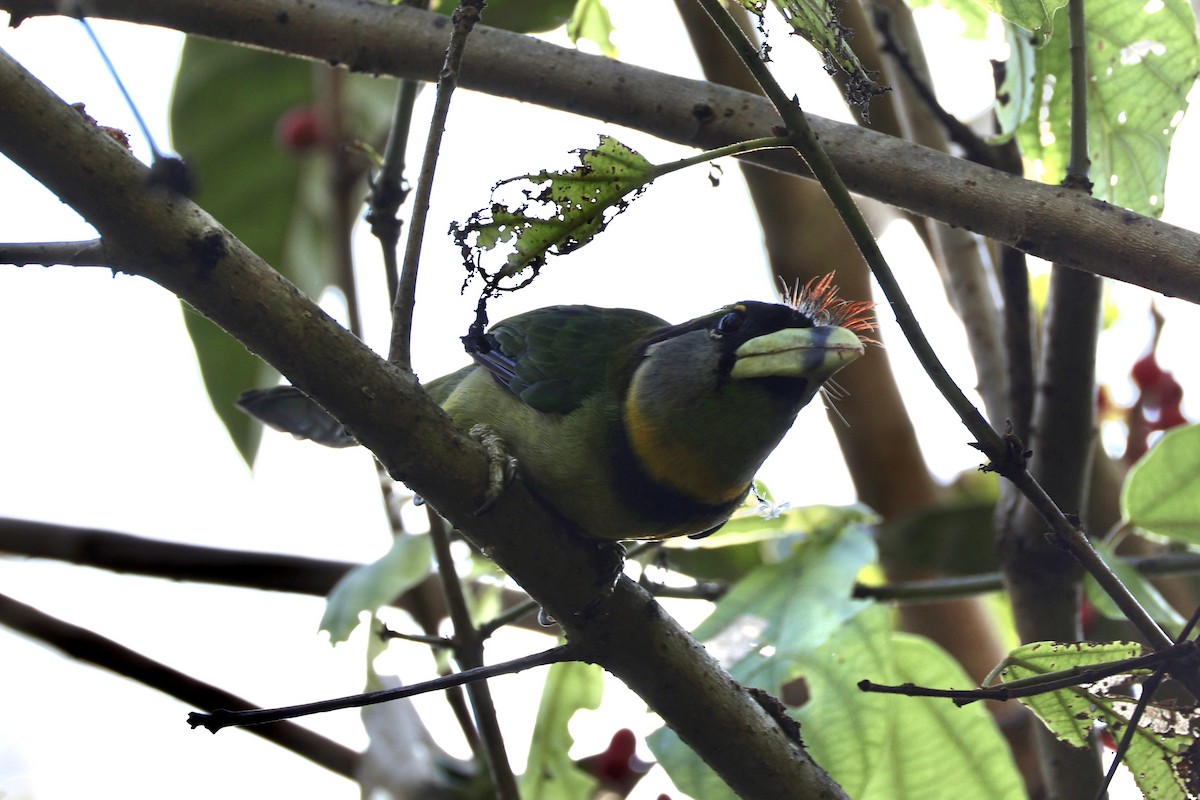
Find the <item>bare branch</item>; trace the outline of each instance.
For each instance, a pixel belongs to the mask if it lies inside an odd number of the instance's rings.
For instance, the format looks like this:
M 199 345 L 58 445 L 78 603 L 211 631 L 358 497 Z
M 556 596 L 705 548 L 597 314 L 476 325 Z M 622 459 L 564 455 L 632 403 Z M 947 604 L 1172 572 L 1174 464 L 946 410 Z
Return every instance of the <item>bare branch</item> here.
M 1003 242 L 1032 255 L 1195 302 L 1200 301 L 1200 235 L 1056 186 L 1034 183 L 866 129 L 813 117 L 811 125 L 851 191 Z M 768 134 L 781 120 L 767 99 L 702 81 L 689 80 L 579 52 L 481 25 L 475 32 L 460 82 L 461 87 L 586 115 L 647 132 L 667 140 L 708 150 Z M 92 0 L 90 15 L 146 23 L 343 65 L 357 71 L 434 81 L 444 59 L 446 18 L 428 12 L 361 0 L 327 0 L 318 4 L 287 0 L 223 0 L 146 3 L 141 0 Z M 806 176 L 811 175 L 799 157 L 775 151 L 745 156 L 751 163 Z M 57 0 L 0 0 L 0 8 L 11 11 L 14 24 L 31 15 L 56 14 Z
M 102 241 L 98 239 L 83 241 L 67 242 L 17 243 L 0 243 L 0 264 L 8 264 L 18 266 L 39 265 L 48 267 L 55 265 L 98 267 L 112 266 L 106 253 Z
M 244 707 L 252 704 L 232 694 L 169 667 L 84 628 L 65 622 L 6 596 L 0 594 L 0 623 L 52 646 L 70 656 L 132 679 L 194 706 L 205 708 Z M 357 771 L 359 753 L 291 722 L 253 730 L 255 734 L 347 778 L 354 779 Z

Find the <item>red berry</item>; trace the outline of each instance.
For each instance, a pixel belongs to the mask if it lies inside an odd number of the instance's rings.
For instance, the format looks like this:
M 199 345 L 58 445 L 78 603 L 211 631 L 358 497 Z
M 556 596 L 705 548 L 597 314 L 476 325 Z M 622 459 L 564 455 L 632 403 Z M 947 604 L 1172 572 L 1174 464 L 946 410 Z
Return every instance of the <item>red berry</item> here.
M 1143 391 L 1157 384 L 1163 373 L 1157 362 L 1153 353 L 1149 353 L 1135 362 L 1131 369 L 1131 377 L 1135 384 Z
M 1117 748 L 1117 743 L 1110 729 L 1105 728 L 1100 731 L 1100 738 L 1102 746 L 1107 749 L 1115 751 Z
M 1182 414 L 1179 405 L 1175 404 L 1169 406 L 1165 406 L 1161 409 L 1157 420 L 1153 423 L 1152 428 L 1156 430 L 1166 430 L 1183 425 L 1187 425 L 1188 421 Z
M 1165 410 L 1172 407 L 1177 409 L 1182 401 L 1183 389 L 1170 372 L 1163 372 L 1155 388 L 1157 393 L 1159 406 Z
M 317 110 L 309 106 L 298 106 L 289 109 L 282 114 L 276 123 L 275 136 L 277 144 L 281 149 L 292 152 L 302 152 L 314 149 L 324 138 L 323 124 Z
M 1085 636 L 1088 635 L 1097 616 L 1097 612 L 1093 604 L 1085 598 L 1081 601 L 1079 613 L 1081 628 Z
M 598 767 L 602 775 L 615 782 L 619 782 L 626 778 L 631 771 L 631 761 L 636 749 L 636 737 L 630 729 L 620 729 L 612 736 L 609 746 L 600 756 Z

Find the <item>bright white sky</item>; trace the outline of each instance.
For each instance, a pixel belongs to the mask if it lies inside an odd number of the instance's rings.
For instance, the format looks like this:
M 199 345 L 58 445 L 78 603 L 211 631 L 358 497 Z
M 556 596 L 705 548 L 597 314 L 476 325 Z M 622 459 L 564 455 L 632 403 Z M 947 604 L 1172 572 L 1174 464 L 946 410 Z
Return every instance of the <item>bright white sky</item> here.
M 207 403 L 174 297 L 145 280 L 84 269 L 0 269 L 0 368 L 8 380 L 0 399 L 0 417 L 8 421 L 0 467 L 0 515 L 106 528 L 163 539 L 354 560 L 375 559 L 389 543 L 370 460 L 364 452 L 330 451 L 268 434 L 255 473 L 247 471 Z M 233 796 L 355 797 L 354 786 L 239 731 L 213 736 L 186 728 L 185 706 L 0 630 L 4 669 L 0 695 L 0 797 L 51 800 L 100 795 L 139 798 Z M 35 562 L 0 561 L 2 591 L 267 706 L 353 693 L 362 687 L 364 639 L 332 648 L 316 633 L 321 600 L 170 583 Z M 492 306 L 493 319 L 546 304 L 569 302 L 637 306 L 678 322 L 735 299 L 773 296 L 759 234 L 735 168 L 726 163 L 724 182 L 711 190 L 704 169 L 665 178 L 597 242 L 551 268 L 532 288 Z M 441 231 L 486 203 L 489 185 L 502 177 L 569 164 L 568 152 L 610 132 L 659 163 L 684 155 L 683 149 L 601 123 L 460 92 L 451 116 L 426 242 L 416 327 L 415 366 L 426 379 L 464 363 L 457 339 L 472 318 L 473 295 L 457 296 L 461 273 L 456 250 Z M 32 20 L 0 34 L 1 46 L 71 103 L 82 101 L 100 122 L 129 131 L 139 156 L 149 150 L 83 32 L 73 21 Z M 824 413 L 807 410 L 763 476 L 778 495 L 796 504 L 854 500 Z M 96 22 L 96 29 L 162 147 L 168 140 L 165 112 L 181 37 L 174 33 Z M 95 233 L 65 206 L 5 160 L 0 162 L 0 241 L 48 241 L 90 238 Z M 699 76 L 669 4 L 610 0 L 623 59 L 681 74 Z M 934 273 L 903 231 L 890 231 L 884 243 L 927 331 L 962 384 L 974 382 L 959 328 L 944 306 Z M 928 387 L 899 338 L 889 348 L 937 475 L 947 479 L 979 461 L 942 400 Z M 798 39 L 775 38 L 775 67 L 811 111 L 844 118 L 839 101 Z M 957 79 L 942 89 L 952 111 L 977 112 L 991 78 L 978 49 L 932 52 L 935 73 Z M 1127 334 L 1106 336 L 1105 365 L 1119 400 L 1129 396 L 1123 375 L 1147 342 L 1146 292 L 1124 291 Z M 517 769 L 523 764 L 532 695 L 542 678 L 537 671 L 498 683 L 501 719 L 515 724 L 509 744 Z M 617 726 L 648 733 L 657 724 L 629 699 L 574 727 L 580 755 L 601 750 Z M 1173 321 L 1164 335 L 1162 358 L 1191 388 L 1200 384 L 1190 349 L 1197 314 L 1188 304 L 1166 302 Z M 510 128 L 488 127 L 497 144 L 481 172 L 452 155 L 477 136 L 472 119 L 511 120 Z M 311 726 L 358 749 L 366 743 L 355 713 L 343 712 L 311 720 Z M 1195 187 L 1176 180 L 1167 191 L 1167 219 L 1196 229 Z M 428 677 L 431 661 L 416 647 L 391 662 L 407 681 Z M 386 347 L 386 302 L 376 298 L 365 307 L 369 342 Z M 829 454 L 821 476 L 793 474 L 800 447 Z M 365 237 L 359 246 L 360 269 L 382 290 L 375 243 Z M 513 654 L 543 648 L 548 640 L 528 634 L 512 643 Z M 1180 129 L 1175 150 L 1196 151 L 1189 121 Z M 416 120 L 428 118 L 429 91 L 418 106 Z M 635 796 L 653 798 L 664 784 L 656 782 Z M 1175 164 L 1176 175 L 1196 175 L 1193 165 Z

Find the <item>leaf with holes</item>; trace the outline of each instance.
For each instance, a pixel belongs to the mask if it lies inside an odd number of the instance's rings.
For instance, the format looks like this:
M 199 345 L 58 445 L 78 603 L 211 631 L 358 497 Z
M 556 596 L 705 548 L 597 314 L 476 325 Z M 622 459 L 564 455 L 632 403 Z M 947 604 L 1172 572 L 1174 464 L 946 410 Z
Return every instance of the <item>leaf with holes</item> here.
M 775 6 L 794 31 L 805 39 L 824 56 L 826 71 L 832 74 L 840 70 L 846 77 L 844 90 L 848 104 L 859 108 L 863 118 L 867 118 L 869 98 L 888 91 L 874 80 L 874 74 L 867 70 L 849 44 L 853 32 L 841 24 L 838 12 L 838 4 L 832 0 L 773 0 Z M 742 5 L 761 17 L 763 3 L 742 0 Z
M 1000 681 L 1007 683 L 1059 671 L 1086 667 L 1138 657 L 1143 653 L 1141 644 L 1128 642 L 1083 643 L 1036 642 L 1023 645 L 1010 653 L 1003 668 L 999 672 Z M 1085 689 L 1078 686 L 1021 698 L 1020 702 L 1029 707 L 1058 738 L 1076 747 L 1088 746 L 1088 740 L 1095 726 L 1095 719 L 1092 712 L 1094 697 Z
M 1095 197 L 1154 217 L 1162 213 L 1166 168 L 1172 136 L 1187 107 L 1187 96 L 1200 69 L 1200 48 L 1196 42 L 1194 13 L 1186 0 L 1088 0 L 1086 23 L 1089 149 Z M 1051 184 L 1062 181 L 1069 155 L 1070 123 L 1070 65 L 1065 21 L 1059 20 L 1062 31 L 1036 52 L 1032 90 L 1035 94 L 1035 108 L 1018 130 L 1020 149 L 1030 168 L 1030 176 Z
M 452 223 L 451 232 L 461 249 L 468 272 L 483 276 L 493 290 L 504 291 L 515 289 L 533 279 L 503 287 L 499 282 L 531 270 L 535 276 L 550 255 L 564 255 L 587 244 L 636 198 L 659 173 L 647 159 L 610 136 L 602 136 L 597 148 L 577 150 L 581 166 L 562 172 L 543 171 L 501 181 L 493 187 L 490 206 L 473 213 L 465 223 Z M 483 264 L 486 254 L 495 250 L 501 263 Z

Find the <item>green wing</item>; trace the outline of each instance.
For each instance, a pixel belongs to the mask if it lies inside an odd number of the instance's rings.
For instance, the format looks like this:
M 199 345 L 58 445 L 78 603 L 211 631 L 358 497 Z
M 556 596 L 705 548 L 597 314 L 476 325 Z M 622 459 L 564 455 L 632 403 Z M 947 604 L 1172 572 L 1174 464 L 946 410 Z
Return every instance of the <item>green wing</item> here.
M 631 309 L 607 309 L 581 305 L 542 308 L 501 321 L 489 331 L 494 348 L 491 352 L 474 354 L 476 361 L 495 375 L 499 382 L 531 408 L 547 413 L 567 414 L 579 407 L 587 397 L 612 385 L 611 381 L 621 369 L 631 367 L 628 360 L 638 342 L 647 334 L 666 325 L 665 321 L 651 314 Z

